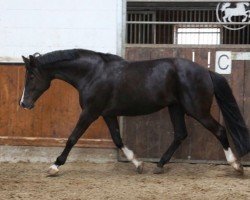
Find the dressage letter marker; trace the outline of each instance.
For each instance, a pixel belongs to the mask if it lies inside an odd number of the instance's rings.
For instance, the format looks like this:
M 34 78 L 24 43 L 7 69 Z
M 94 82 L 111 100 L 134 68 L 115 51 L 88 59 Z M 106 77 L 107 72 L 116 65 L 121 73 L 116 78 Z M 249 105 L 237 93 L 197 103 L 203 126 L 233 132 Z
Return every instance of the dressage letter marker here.
M 215 67 L 215 71 L 220 74 L 231 74 L 232 62 L 231 56 L 231 52 L 229 51 L 216 51 L 216 58 Z
M 250 52 L 239 52 L 221 51 L 216 51 L 215 69 L 216 72 L 220 74 L 231 74 L 232 64 L 232 60 L 250 60 Z

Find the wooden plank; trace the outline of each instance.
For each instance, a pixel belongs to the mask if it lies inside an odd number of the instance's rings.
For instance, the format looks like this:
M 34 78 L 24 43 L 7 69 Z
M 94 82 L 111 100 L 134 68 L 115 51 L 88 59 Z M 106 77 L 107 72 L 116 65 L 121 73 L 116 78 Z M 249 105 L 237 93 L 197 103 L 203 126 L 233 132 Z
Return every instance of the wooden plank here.
M 37 102 L 35 108 L 32 110 L 25 110 L 19 107 L 19 101 L 22 93 L 24 82 L 24 67 L 20 65 L 13 66 L 7 65 L 1 65 L 0 70 L 0 83 L 1 87 L 0 92 L 0 136 L 7 137 L 12 137 L 35 138 L 39 139 L 34 143 L 27 143 L 30 145 L 39 145 L 40 142 L 44 143 L 39 138 L 67 138 L 71 133 L 78 119 L 81 110 L 79 104 L 79 99 L 77 91 L 71 86 L 62 81 L 57 80 L 53 81 L 49 90 L 44 93 Z M 94 122 L 85 133 L 84 138 L 89 139 L 96 139 L 111 140 L 111 138 L 107 127 L 103 119 L 100 118 Z M 25 140 L 18 140 L 18 144 L 22 146 L 22 141 L 26 144 Z M 50 142 L 51 145 L 56 145 L 59 143 L 54 143 Z M 101 141 L 94 145 L 101 144 Z M 16 141 L 11 144 L 16 144 Z
M 250 52 L 232 52 L 232 60 L 245 60 L 243 61 L 247 60 L 250 60 Z
M 0 136 L 0 145 L 22 146 L 39 146 L 52 147 L 59 146 L 64 147 L 66 143 L 67 139 L 68 138 L 56 138 L 36 137 L 26 137 L 4 136 Z M 76 147 L 86 147 L 105 148 L 116 148 L 112 140 L 108 139 L 81 139 L 77 142 Z
M 244 84 L 245 88 L 244 89 L 243 106 L 244 106 L 243 111 L 243 116 L 245 120 L 246 124 L 248 128 L 249 131 L 250 129 L 250 61 L 245 61 L 245 65 L 244 80 Z M 243 158 L 244 161 L 250 161 L 250 153 Z

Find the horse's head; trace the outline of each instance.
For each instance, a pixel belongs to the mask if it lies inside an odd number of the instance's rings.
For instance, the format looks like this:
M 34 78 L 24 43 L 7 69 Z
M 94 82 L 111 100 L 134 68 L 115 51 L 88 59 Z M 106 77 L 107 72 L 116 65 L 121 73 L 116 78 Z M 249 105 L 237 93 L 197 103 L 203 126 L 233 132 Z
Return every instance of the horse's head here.
M 23 93 L 20 102 L 20 106 L 26 109 L 31 109 L 33 108 L 36 101 L 49 87 L 51 82 L 51 79 L 46 72 L 46 70 L 44 70 L 40 67 L 37 67 L 35 63 L 35 57 L 33 56 L 29 56 L 29 58 L 25 58 L 23 55 L 22 57 L 25 64 L 26 71 L 25 78 L 25 83 Z

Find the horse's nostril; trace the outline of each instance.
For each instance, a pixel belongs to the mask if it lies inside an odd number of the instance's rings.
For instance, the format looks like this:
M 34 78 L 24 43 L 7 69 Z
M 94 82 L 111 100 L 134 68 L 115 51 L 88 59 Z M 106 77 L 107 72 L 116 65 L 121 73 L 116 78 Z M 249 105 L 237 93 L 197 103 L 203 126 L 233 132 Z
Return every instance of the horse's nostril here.
M 20 105 L 22 108 L 26 108 L 26 107 L 25 103 L 21 102 L 20 101 Z
M 24 102 L 20 102 L 20 106 L 25 109 L 32 109 L 34 106 L 34 104 L 26 104 L 28 103 L 25 104 Z

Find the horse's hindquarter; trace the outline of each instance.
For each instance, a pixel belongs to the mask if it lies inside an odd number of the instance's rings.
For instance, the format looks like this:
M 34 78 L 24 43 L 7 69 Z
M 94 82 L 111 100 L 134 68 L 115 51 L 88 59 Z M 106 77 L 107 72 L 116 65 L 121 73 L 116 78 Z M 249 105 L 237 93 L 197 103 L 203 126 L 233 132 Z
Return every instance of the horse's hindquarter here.
M 201 115 L 201 113 L 209 113 L 212 102 L 214 92 L 213 89 L 213 84 L 208 70 L 201 66 L 189 60 L 183 59 L 175 59 L 175 63 L 177 71 L 179 83 L 179 99 L 188 114 L 195 116 L 193 115 Z
M 176 101 L 175 92 L 176 77 L 174 67 L 170 59 L 161 59 L 163 60 L 158 60 L 139 62 L 134 62 L 126 64 L 125 66 L 119 69 L 114 69 L 112 73 L 113 75 L 110 78 L 113 83 L 113 89 L 112 96 L 107 106 L 104 111 L 104 114 L 129 115 L 139 115 L 148 114 L 159 110 Z M 113 74 L 115 72 L 117 74 Z

